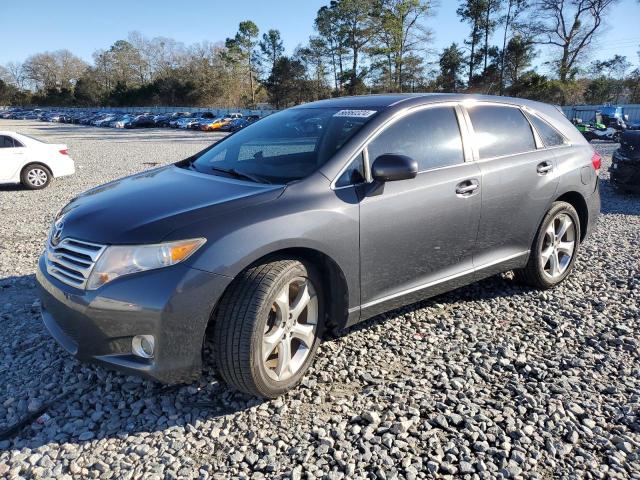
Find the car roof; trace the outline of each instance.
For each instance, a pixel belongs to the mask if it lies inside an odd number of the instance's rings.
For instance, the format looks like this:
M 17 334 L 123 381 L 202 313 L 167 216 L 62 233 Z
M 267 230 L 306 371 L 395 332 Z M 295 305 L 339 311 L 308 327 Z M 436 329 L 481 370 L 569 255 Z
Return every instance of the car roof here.
M 340 97 L 312 102 L 293 107 L 297 109 L 308 108 L 344 108 L 359 109 L 370 108 L 381 110 L 412 105 L 445 102 L 480 101 L 502 103 L 537 108 L 548 109 L 550 105 L 521 98 L 476 94 L 446 93 L 405 93 L 403 94 L 383 94 Z

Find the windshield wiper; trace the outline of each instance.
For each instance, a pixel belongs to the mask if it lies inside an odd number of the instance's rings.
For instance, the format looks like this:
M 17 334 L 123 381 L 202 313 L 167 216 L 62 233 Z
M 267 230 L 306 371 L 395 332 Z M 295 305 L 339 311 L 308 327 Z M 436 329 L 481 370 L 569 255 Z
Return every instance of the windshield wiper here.
M 210 169 L 216 171 L 230 175 L 236 178 L 243 179 L 247 179 L 254 182 L 259 183 L 264 183 L 271 184 L 272 182 L 263 177 L 257 176 L 257 175 L 240 172 L 232 168 L 228 169 L 217 167 L 211 166 Z

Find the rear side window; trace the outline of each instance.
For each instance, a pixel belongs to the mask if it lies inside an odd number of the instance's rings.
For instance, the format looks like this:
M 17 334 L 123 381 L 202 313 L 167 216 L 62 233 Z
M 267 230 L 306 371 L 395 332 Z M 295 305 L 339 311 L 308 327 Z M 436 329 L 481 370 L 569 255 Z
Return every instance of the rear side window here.
M 14 142 L 12 137 L 6 136 L 0 136 L 0 148 L 13 148 L 14 146 Z M 16 145 L 19 146 L 21 145 Z
M 475 136 L 481 159 L 514 154 L 535 150 L 536 146 L 531 126 L 519 108 L 497 105 L 477 105 L 467 109 L 475 132 Z
M 527 114 L 527 116 L 540 136 L 546 147 L 560 146 L 567 143 L 564 137 L 557 130 L 541 119 L 534 115 Z
M 384 154 L 399 154 L 408 156 L 417 161 L 419 171 L 463 163 L 464 159 L 461 137 L 456 115 L 453 107 L 436 107 L 421 110 L 403 117 L 389 126 L 368 145 L 369 157 L 373 163 L 377 157 Z

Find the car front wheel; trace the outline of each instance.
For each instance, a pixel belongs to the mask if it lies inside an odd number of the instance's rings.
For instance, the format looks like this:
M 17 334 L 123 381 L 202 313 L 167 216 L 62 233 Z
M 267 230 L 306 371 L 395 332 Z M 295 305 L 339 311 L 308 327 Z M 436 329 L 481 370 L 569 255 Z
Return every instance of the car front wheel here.
M 294 259 L 279 259 L 250 267 L 234 279 L 221 301 L 216 314 L 213 336 L 215 359 L 219 373 L 229 385 L 247 393 L 261 397 L 274 398 L 297 385 L 311 364 L 319 344 L 324 324 L 324 304 L 321 278 L 313 266 Z
M 524 269 L 515 272 L 518 279 L 536 288 L 545 289 L 551 288 L 563 281 L 570 273 L 574 265 L 580 242 L 580 224 L 578 214 L 571 204 L 564 202 L 555 202 L 545 216 L 536 235 L 527 265 Z
M 26 189 L 36 190 L 45 188 L 51 182 L 51 172 L 44 166 L 35 164 L 37 165 L 28 165 L 22 172 L 21 177 L 21 183 Z

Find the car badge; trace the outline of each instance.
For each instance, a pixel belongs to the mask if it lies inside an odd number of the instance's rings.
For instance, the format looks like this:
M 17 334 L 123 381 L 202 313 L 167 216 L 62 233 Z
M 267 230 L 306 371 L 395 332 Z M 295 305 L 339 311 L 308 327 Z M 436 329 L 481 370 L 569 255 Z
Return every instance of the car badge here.
M 62 237 L 62 231 L 64 226 L 64 222 L 60 220 L 59 220 L 54 223 L 54 229 L 53 233 L 51 237 L 51 244 L 56 247 L 59 243 Z

